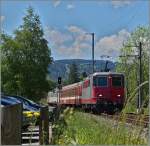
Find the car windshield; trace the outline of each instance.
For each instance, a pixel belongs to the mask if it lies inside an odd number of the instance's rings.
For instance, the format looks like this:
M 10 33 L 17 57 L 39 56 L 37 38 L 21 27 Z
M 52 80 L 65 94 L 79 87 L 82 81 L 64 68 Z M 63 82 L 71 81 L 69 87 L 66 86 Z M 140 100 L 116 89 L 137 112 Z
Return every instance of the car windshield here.
M 119 76 L 113 76 L 112 79 L 112 86 L 115 87 L 122 87 L 123 85 L 123 77 Z
M 26 100 L 32 104 L 36 104 L 34 105 L 38 104 L 33 101 L 28 99 L 29 100 Z
M 97 76 L 93 77 L 93 85 L 96 86 L 102 87 L 106 87 L 108 83 L 107 82 L 107 77 L 105 76 Z
M 28 99 L 25 99 L 24 97 L 23 102 L 26 102 L 24 103 L 32 106 L 33 105 L 37 106 L 39 105 L 35 103 L 35 102 Z

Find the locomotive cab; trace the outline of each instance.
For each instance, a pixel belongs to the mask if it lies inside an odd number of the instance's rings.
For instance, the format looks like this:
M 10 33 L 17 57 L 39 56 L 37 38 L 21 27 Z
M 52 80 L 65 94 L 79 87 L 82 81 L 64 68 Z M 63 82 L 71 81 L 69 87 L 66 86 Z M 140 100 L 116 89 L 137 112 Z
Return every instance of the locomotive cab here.
M 124 76 L 123 74 L 107 72 L 105 73 L 96 73 L 94 74 L 92 79 L 93 81 L 93 86 L 92 93 L 94 98 L 96 98 L 97 102 L 97 106 L 98 108 L 102 108 L 110 110 L 117 109 L 121 110 L 123 108 L 124 98 Z

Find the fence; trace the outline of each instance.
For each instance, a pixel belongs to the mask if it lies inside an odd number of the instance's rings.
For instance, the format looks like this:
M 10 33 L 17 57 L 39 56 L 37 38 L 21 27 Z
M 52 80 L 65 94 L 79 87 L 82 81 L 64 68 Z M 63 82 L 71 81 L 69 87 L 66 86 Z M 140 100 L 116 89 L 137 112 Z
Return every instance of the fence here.
M 1 145 L 21 145 L 22 141 L 21 142 L 22 136 L 21 138 L 22 130 L 22 104 L 17 104 L 13 105 L 4 107 L 1 108 L 2 113 L 1 111 Z M 40 112 L 39 129 L 39 141 L 40 145 L 46 144 L 50 144 L 52 137 L 52 130 L 50 125 L 49 127 L 49 113 L 48 106 L 47 106 L 40 108 Z
M 1 108 L 1 144 L 4 145 L 21 145 L 21 134 L 22 130 L 21 132 L 22 122 L 22 104 L 14 104 L 16 105 L 12 105 L 4 107 Z
M 39 137 L 40 145 L 47 144 L 51 143 L 50 142 L 49 131 L 49 117 L 48 106 L 47 106 L 40 108 L 40 115 L 39 130 Z

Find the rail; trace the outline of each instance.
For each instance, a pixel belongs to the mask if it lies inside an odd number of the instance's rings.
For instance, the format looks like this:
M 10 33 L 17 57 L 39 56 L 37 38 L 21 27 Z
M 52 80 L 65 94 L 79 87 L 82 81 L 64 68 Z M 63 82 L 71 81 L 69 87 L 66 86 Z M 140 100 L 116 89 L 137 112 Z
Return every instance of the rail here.
M 119 114 L 111 115 L 105 114 L 101 114 L 102 117 L 107 118 L 108 118 L 122 122 L 123 122 L 134 125 L 139 126 L 148 127 L 149 125 L 149 115 L 141 115 L 133 113 L 126 113 L 124 114 Z

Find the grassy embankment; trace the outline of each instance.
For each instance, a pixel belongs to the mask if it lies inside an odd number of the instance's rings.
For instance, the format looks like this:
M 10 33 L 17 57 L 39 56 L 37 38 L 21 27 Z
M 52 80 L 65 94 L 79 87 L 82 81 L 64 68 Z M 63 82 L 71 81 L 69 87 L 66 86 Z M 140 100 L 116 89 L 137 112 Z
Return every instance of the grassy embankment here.
M 70 144 L 117 144 L 147 144 L 148 138 L 147 138 L 141 134 L 143 127 L 137 128 L 133 126 L 126 126 L 125 122 L 122 123 L 116 122 L 109 120 L 104 119 L 99 116 L 96 116 L 81 112 L 77 111 L 75 111 L 71 108 L 66 108 L 60 115 L 59 119 L 53 126 L 54 137 L 53 138 L 53 144 L 59 144 L 63 145 Z
M 137 105 L 132 103 L 128 103 L 125 109 L 124 110 L 125 113 L 137 113 Z M 142 108 L 142 112 L 143 111 L 142 113 L 145 115 L 149 115 L 149 107 L 145 107 L 147 108 Z

